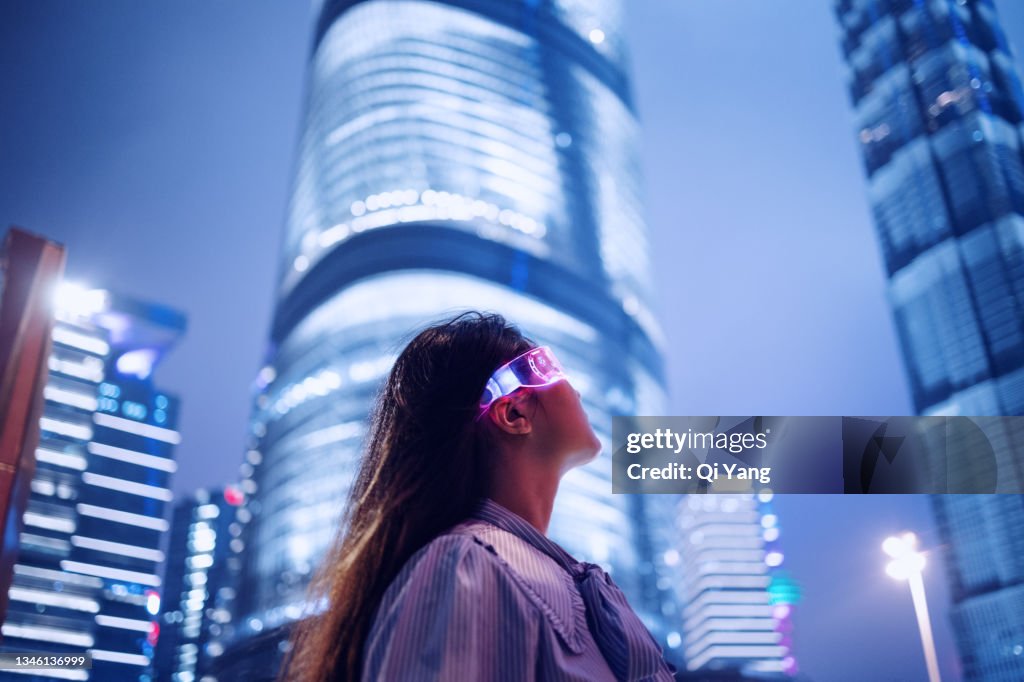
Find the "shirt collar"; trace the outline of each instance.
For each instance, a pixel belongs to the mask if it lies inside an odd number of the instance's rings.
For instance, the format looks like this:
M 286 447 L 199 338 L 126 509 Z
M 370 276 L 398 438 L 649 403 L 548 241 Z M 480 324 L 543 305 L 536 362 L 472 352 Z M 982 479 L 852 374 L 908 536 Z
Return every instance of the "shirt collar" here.
M 534 547 L 552 558 L 571 574 L 575 572 L 572 568 L 580 563 L 561 547 L 543 534 L 535 527 L 520 516 L 492 499 L 484 497 L 480 500 L 472 516 L 490 523 L 519 537 Z
M 595 564 L 577 561 L 563 549 L 518 515 L 489 498 L 483 498 L 478 504 L 472 516 L 512 534 L 549 556 L 565 569 L 575 584 L 582 601 L 577 598 L 571 601 L 577 617 L 571 622 L 580 622 L 589 629 L 598 647 L 618 680 L 636 680 L 673 679 L 670 668 L 663 658 L 662 649 L 629 605 L 625 596 L 602 569 Z M 583 650 L 579 635 L 579 625 L 571 633 L 562 621 L 556 618 L 551 621 L 560 627 L 575 654 Z

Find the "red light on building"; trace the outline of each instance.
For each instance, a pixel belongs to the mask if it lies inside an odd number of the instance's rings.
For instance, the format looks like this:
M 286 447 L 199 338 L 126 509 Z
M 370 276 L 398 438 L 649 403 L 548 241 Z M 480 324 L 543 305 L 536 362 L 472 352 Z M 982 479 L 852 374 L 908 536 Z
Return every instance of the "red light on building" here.
M 155 647 L 157 643 L 159 636 L 160 630 L 160 626 L 158 622 L 154 621 L 155 622 L 151 622 L 151 627 L 149 632 L 147 636 L 147 641 L 150 645 Z
M 244 502 L 244 494 L 237 487 L 230 486 L 225 487 L 223 495 L 225 500 L 229 505 L 238 506 Z

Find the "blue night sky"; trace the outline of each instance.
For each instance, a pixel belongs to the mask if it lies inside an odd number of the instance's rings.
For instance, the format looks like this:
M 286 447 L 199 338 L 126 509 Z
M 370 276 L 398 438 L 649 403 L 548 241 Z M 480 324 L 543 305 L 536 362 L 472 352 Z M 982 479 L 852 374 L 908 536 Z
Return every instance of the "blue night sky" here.
M 270 320 L 279 245 L 297 138 L 312 17 L 308 3 L 280 0 L 260 2 L 181 0 L 177 2 L 6 0 L 0 9 L 0 227 L 15 223 L 68 245 L 70 278 L 172 305 L 189 315 L 189 332 L 156 373 L 161 384 L 184 399 L 178 492 L 235 479 L 241 456 L 252 380 L 261 364 Z M 868 208 L 838 45 L 838 27 L 825 0 L 628 0 L 635 94 L 643 126 L 648 206 L 663 325 L 670 340 L 668 364 L 672 414 L 866 415 L 911 413 L 908 390 L 884 293 L 884 278 Z M 939 543 L 924 497 L 791 496 L 778 502 L 789 569 L 802 585 L 805 597 L 796 614 L 795 649 L 803 670 L 814 682 L 915 681 L 926 677 L 908 589 L 884 576 L 879 544 L 888 532 L 914 528 L 930 549 Z M 945 681 L 959 680 L 940 565 L 933 559 L 925 576 Z M 1024 48 L 1024 3 L 996 0 L 1012 43 Z

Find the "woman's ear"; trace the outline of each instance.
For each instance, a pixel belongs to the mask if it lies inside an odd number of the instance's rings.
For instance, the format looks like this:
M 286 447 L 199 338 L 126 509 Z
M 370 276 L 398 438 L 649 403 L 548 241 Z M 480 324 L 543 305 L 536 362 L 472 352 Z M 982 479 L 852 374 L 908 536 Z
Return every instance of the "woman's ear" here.
M 523 392 L 518 392 L 498 399 L 491 407 L 488 413 L 488 418 L 501 430 L 507 433 L 517 435 L 524 435 L 532 432 L 532 421 L 526 414 L 525 406 L 530 398 Z

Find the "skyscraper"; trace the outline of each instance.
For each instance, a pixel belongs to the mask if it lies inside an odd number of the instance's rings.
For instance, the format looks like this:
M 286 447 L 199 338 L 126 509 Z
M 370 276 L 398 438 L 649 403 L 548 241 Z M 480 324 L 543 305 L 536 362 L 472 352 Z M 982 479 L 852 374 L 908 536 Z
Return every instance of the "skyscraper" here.
M 835 5 L 843 33 L 843 51 L 850 69 L 850 88 L 868 180 L 868 190 L 889 280 L 888 292 L 917 411 L 924 414 L 1024 415 L 1024 153 L 1024 94 L 992 0 L 923 1 L 893 0 L 839 0 Z M 967 682 L 1024 679 L 1024 597 L 1019 560 L 1004 555 L 1024 547 L 1024 504 L 1019 496 L 933 496 L 953 590 L 953 621 Z M 1024 432 L 1011 430 L 1001 435 L 1012 452 L 1024 449 Z
M 201 679 L 211 653 L 218 653 L 218 643 L 213 642 L 230 618 L 230 613 L 226 606 L 234 596 L 230 556 L 232 543 L 238 543 L 241 528 L 235 517 L 236 508 L 242 501 L 241 491 L 229 486 L 211 490 L 201 489 L 175 505 L 168 548 L 160 623 L 161 631 L 154 658 L 155 682 L 193 682 Z
M 1024 518 L 1024 495 L 947 495 L 932 497 L 940 533 L 946 542 L 944 557 L 953 600 L 952 625 L 958 641 L 965 682 L 1007 682 L 1024 679 Z
M 533 338 L 554 347 L 580 391 L 602 439 L 608 445 L 611 413 L 659 414 L 663 401 L 660 331 L 649 308 L 652 292 L 636 150 L 637 126 L 626 74 L 620 3 L 614 0 L 390 2 L 330 0 L 321 7 L 310 60 L 306 111 L 284 241 L 270 356 L 261 374 L 252 419 L 251 449 L 257 463 L 242 485 L 251 502 L 234 637 L 239 642 L 294 619 L 304 604 L 307 579 L 337 528 L 338 513 L 353 475 L 372 394 L 410 332 L 456 310 L 469 308 L 501 311 Z M 641 519 L 627 496 L 611 496 L 610 463 L 606 459 L 564 477 L 549 533 L 577 556 L 607 566 L 654 629 L 674 606 L 639 592 L 640 578 L 661 569 L 633 543 Z
M 785 558 L 778 545 L 780 531 L 777 517 L 771 510 L 772 493 L 765 492 L 757 494 L 725 494 L 691 495 L 680 505 L 681 551 L 670 557 L 670 563 L 680 567 L 685 598 L 682 626 L 686 666 L 689 671 L 733 671 L 756 678 L 795 673 L 797 668 L 792 652 L 791 631 L 791 614 L 795 597 L 795 586 L 780 569 Z
M 843 50 L 850 68 L 850 88 L 868 180 L 868 191 L 889 279 L 888 292 L 917 411 L 926 414 L 1024 414 L 1024 160 L 1021 137 L 1024 95 L 991 0 L 912 2 L 904 0 L 841 0 L 836 7 L 843 30 Z
M 58 300 L 36 468 L 22 528 L 0 651 L 69 653 L 89 650 L 93 656 L 92 670 L 41 671 L 31 675 L 0 672 L 0 679 L 66 679 L 149 682 L 151 654 L 159 631 L 155 624 L 161 583 L 155 567 L 164 559 L 159 547 L 167 526 L 163 511 L 170 498 L 169 479 L 176 467 L 171 455 L 180 438 L 176 428 L 179 401 L 153 385 L 153 367 L 185 331 L 184 316 L 168 308 L 139 302 L 107 292 L 64 286 Z

